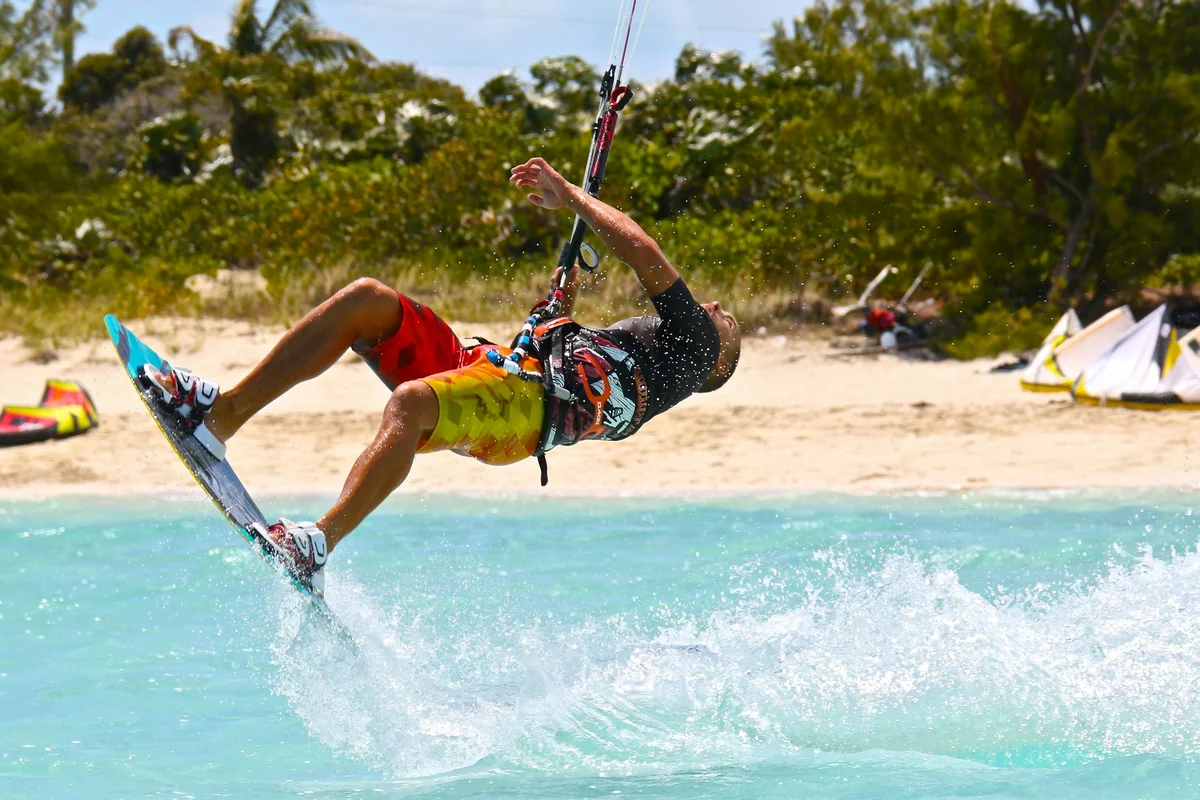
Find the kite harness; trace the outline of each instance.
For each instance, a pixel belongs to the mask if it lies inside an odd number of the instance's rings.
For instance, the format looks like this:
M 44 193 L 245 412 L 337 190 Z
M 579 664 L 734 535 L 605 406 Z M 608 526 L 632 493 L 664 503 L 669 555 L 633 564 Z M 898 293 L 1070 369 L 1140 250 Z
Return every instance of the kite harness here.
M 493 365 L 526 381 L 543 383 L 547 393 L 563 401 L 574 401 L 571 392 L 547 374 L 524 369 L 520 365 L 531 349 L 537 350 L 541 335 L 568 322 L 562 312 L 566 288 L 572 267 L 576 265 L 591 273 L 599 264 L 595 250 L 583 242 L 587 229 L 587 222 L 577 214 L 569 239 L 565 242 L 558 261 L 559 273 L 557 283 L 546 298 L 533 307 L 522 328 L 513 341 L 512 352 L 506 356 L 495 350 L 488 351 L 487 357 Z M 601 81 L 599 109 L 592 130 L 592 140 L 582 185 L 588 194 L 597 199 L 604 180 L 620 113 L 625 109 L 632 97 L 631 88 L 623 82 L 639 0 L 632 0 L 626 17 L 626 0 L 622 1 L 608 67 Z M 548 477 L 544 449 L 539 449 L 537 456 L 541 472 L 541 485 L 547 485 Z M 635 51 L 649 4 L 646 0 L 633 46 Z M 618 59 L 617 48 L 623 27 L 624 38 Z

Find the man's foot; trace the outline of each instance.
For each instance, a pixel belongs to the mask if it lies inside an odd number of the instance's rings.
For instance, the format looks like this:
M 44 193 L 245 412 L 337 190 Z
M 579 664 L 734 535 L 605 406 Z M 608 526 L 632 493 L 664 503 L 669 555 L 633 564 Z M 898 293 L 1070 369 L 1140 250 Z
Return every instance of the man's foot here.
M 158 394 L 161 400 L 175 410 L 185 428 L 219 461 L 224 460 L 226 447 L 204 424 L 204 418 L 211 409 L 219 393 L 219 387 L 217 383 L 192 374 L 189 370 L 164 364 L 168 371 L 163 372 L 149 365 L 143 367 L 143 381 Z
M 327 559 L 328 552 L 325 534 L 312 522 L 294 522 L 282 517 L 278 522 L 265 529 L 257 528 L 254 532 L 258 534 L 271 553 L 288 571 L 295 578 L 319 596 L 323 595 L 324 583 L 323 569 Z

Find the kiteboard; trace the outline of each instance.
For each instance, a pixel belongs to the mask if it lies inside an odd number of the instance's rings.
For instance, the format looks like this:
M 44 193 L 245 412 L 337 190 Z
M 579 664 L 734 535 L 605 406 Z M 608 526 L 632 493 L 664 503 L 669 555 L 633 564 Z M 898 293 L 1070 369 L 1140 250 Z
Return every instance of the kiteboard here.
M 322 596 L 297 579 L 274 557 L 256 528 L 265 531 L 269 523 L 226 459 L 218 460 L 201 444 L 185 430 L 176 412 L 161 401 L 161 396 L 150 389 L 151 384 L 143 378 L 147 365 L 165 373 L 171 370 L 170 364 L 142 342 L 113 315 L 106 315 L 106 327 L 126 373 L 147 409 L 176 454 L 220 511 L 252 548 L 282 576 L 341 633 L 349 637 L 349 632 L 333 613 Z

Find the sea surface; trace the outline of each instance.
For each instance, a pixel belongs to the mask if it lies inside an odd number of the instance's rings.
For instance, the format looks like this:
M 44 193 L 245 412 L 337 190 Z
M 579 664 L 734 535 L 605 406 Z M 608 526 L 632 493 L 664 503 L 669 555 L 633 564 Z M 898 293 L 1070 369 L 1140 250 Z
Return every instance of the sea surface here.
M 885 497 L 825 495 L 731 499 L 547 500 L 476 496 L 393 499 L 335 552 L 329 568 L 328 600 L 359 642 L 350 647 L 301 604 L 203 500 L 0 502 L 0 798 L 613 798 L 1163 798 L 1200 796 L 1200 541 L 1192 494 L 1042 493 Z M 328 498 L 268 499 L 268 514 L 315 517 Z

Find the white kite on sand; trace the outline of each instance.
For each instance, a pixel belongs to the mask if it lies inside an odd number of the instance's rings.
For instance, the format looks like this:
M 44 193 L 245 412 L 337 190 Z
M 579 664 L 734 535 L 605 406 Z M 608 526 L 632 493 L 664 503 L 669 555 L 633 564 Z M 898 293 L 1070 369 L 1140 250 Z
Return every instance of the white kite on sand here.
M 1157 309 L 1128 331 L 1106 351 L 1084 369 L 1072 389 L 1073 398 L 1080 403 L 1152 410 L 1200 410 L 1200 329 L 1194 330 L 1182 339 L 1178 338 L 1176 330 L 1166 321 L 1166 305 Z
M 1072 308 L 1059 321 L 1047 336 L 1038 352 L 1021 376 L 1021 387 L 1027 391 L 1046 392 L 1069 392 L 1076 380 L 1086 367 L 1093 362 L 1135 325 L 1134 317 L 1128 306 L 1123 306 L 1108 313 L 1082 330 L 1078 317 Z
M 1166 307 L 1161 307 L 1140 323 L 1084 372 L 1072 392 L 1075 400 L 1083 403 L 1149 410 L 1200 410 L 1200 329 L 1195 329 L 1179 340 L 1173 327 L 1164 321 Z
M 1136 324 L 1128 305 L 1115 309 L 1082 330 L 1077 314 L 1071 309 L 1055 324 L 1036 355 L 1021 375 L 1021 387 L 1028 391 L 1044 392 L 1069 391 L 1075 401 L 1084 404 L 1151 410 L 1200 410 L 1200 327 L 1181 337 L 1167 319 L 1167 307 L 1163 305 Z
M 1053 358 L 1054 349 L 1080 332 L 1082 326 L 1074 309 L 1069 309 L 1045 337 L 1041 347 L 1021 375 L 1021 387 L 1028 391 L 1061 391 L 1070 388 L 1070 382 L 1062 375 Z

